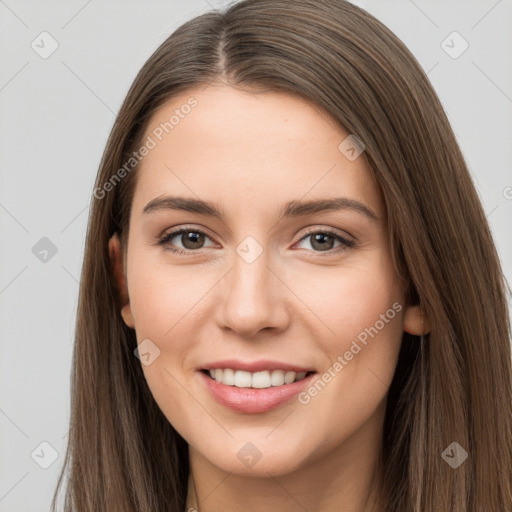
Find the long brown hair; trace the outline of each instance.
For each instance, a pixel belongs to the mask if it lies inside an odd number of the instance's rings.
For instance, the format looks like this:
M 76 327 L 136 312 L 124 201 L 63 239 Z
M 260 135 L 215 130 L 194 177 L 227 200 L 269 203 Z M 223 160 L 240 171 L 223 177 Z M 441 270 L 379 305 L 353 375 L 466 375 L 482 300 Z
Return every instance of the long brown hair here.
M 512 378 L 509 319 L 506 298 L 507 288 L 485 216 L 465 162 L 437 95 L 414 57 L 393 33 L 367 12 L 343 0 L 243 0 L 223 10 L 200 15 L 178 28 L 151 56 L 137 76 L 117 116 L 100 165 L 91 204 L 80 287 L 73 360 L 71 414 L 68 447 L 51 508 L 66 477 L 65 511 L 184 512 L 189 468 L 187 444 L 163 415 L 151 394 L 134 351 L 137 345 L 135 332 L 124 324 L 119 311 L 122 303 L 112 278 L 107 240 L 117 231 L 125 252 L 130 208 L 137 175 L 136 166 L 121 179 L 118 172 L 140 145 L 150 116 L 166 101 L 191 87 L 220 80 L 234 86 L 298 94 L 324 108 L 339 125 L 365 143 L 364 155 L 381 188 L 386 208 L 391 245 L 396 268 L 409 284 L 408 302 L 419 303 L 431 322 L 431 332 L 423 339 L 404 333 L 396 372 L 389 391 L 384 433 L 385 510 L 396 512 L 483 511 L 508 512 L 512 511 Z M 467 452 L 468 458 L 455 469 L 441 456 L 454 441 Z

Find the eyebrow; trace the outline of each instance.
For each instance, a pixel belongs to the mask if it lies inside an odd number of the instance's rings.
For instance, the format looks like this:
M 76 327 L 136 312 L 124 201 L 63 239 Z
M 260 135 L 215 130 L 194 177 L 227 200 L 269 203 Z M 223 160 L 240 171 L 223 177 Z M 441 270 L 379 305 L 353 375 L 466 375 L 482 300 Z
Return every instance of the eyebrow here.
M 285 204 L 280 210 L 279 219 L 289 218 L 330 211 L 349 210 L 355 211 L 364 215 L 374 222 L 380 220 L 375 212 L 357 200 L 342 197 L 332 198 L 305 201 L 293 200 Z M 190 212 L 208 216 L 216 218 L 222 221 L 225 217 L 219 206 L 214 203 L 209 202 L 198 199 L 174 196 L 161 196 L 152 200 L 143 208 L 142 213 L 146 214 L 157 211 L 168 210 L 174 210 Z

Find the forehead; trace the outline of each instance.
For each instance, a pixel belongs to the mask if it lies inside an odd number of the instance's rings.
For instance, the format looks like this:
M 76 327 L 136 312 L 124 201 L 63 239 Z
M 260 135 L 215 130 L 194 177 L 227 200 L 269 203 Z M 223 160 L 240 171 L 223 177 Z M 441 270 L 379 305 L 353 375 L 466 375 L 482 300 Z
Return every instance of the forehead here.
M 378 188 L 363 155 L 351 162 L 338 147 L 349 135 L 319 106 L 296 95 L 274 92 L 255 93 L 225 85 L 203 85 L 180 94 L 161 106 L 150 119 L 143 139 L 151 149 L 141 160 L 133 206 L 140 211 L 148 201 L 162 194 L 193 196 L 223 204 L 239 208 L 262 208 L 267 211 L 273 205 L 277 206 L 293 199 L 348 196 L 371 205 L 374 211 L 379 212 L 381 208 Z

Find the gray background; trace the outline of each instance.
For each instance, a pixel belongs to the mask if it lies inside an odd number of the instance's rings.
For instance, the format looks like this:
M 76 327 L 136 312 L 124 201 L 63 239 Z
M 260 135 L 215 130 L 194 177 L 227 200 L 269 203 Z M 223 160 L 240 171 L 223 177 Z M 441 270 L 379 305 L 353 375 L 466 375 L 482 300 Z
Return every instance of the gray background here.
M 212 0 L 176 1 L 87 1 L 49 2 L 0 0 L 0 127 L 1 137 L 0 166 L 0 332 L 0 512 L 47 511 L 65 450 L 69 411 L 69 377 L 78 289 L 90 197 L 101 154 L 118 109 L 137 71 L 161 42 L 183 22 L 200 13 L 227 3 Z M 420 0 L 360 0 L 355 2 L 379 18 L 405 42 L 427 72 L 446 110 L 474 178 L 490 222 L 507 277 L 512 277 L 512 132 L 512 0 L 483 0 L 444 2 Z M 31 46 L 33 40 L 39 52 L 52 48 L 48 36 L 37 37 L 45 30 L 58 44 L 57 50 L 45 60 Z M 464 39 L 469 45 L 468 50 L 453 59 L 464 47 Z M 449 36 L 455 30 L 461 35 Z

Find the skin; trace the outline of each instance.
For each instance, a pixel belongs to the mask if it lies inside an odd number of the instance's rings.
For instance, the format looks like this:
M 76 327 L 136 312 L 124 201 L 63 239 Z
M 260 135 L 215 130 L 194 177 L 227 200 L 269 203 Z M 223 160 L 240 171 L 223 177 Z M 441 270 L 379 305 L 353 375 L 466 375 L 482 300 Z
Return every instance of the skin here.
M 245 511 L 379 511 L 380 473 L 376 463 L 380 451 L 387 392 L 396 366 L 403 330 L 417 335 L 429 329 L 417 306 L 406 306 L 403 284 L 394 271 L 387 235 L 385 213 L 380 192 L 363 155 L 351 162 L 337 147 L 348 135 L 321 108 L 296 96 L 273 92 L 255 93 L 221 84 L 194 88 L 170 100 L 152 116 L 145 137 L 193 96 L 199 104 L 142 160 L 131 210 L 128 245 L 124 258 L 116 234 L 110 241 L 110 252 L 121 291 L 129 297 L 121 312 L 127 325 L 135 329 L 138 342 L 150 338 L 161 354 L 142 370 L 157 403 L 169 421 L 189 443 L 191 469 L 187 507 L 197 507 L 193 485 L 195 481 L 201 512 L 234 510 L 242 504 Z M 397 302 L 402 308 L 307 405 L 294 400 L 266 413 L 244 414 L 219 405 L 207 391 L 197 371 L 203 364 L 226 358 L 247 360 L 272 359 L 315 368 L 321 376 L 366 328 L 371 326 Z M 279 208 L 288 201 L 341 197 L 358 200 L 378 215 L 376 221 L 355 210 L 343 209 L 278 220 Z M 169 210 L 141 213 L 145 205 L 155 198 L 168 194 L 216 202 L 226 215 L 223 221 L 200 214 Z M 166 244 L 189 250 L 189 255 L 176 254 L 155 243 L 162 235 L 183 227 L 202 230 L 208 235 L 197 249 L 179 234 Z M 254 238 L 262 249 L 260 257 L 248 264 L 235 250 L 248 235 Z M 328 228 L 356 243 L 346 248 L 337 240 L 328 238 L 323 252 L 306 228 L 322 233 Z M 251 468 L 243 464 L 236 454 L 250 440 L 263 455 Z

